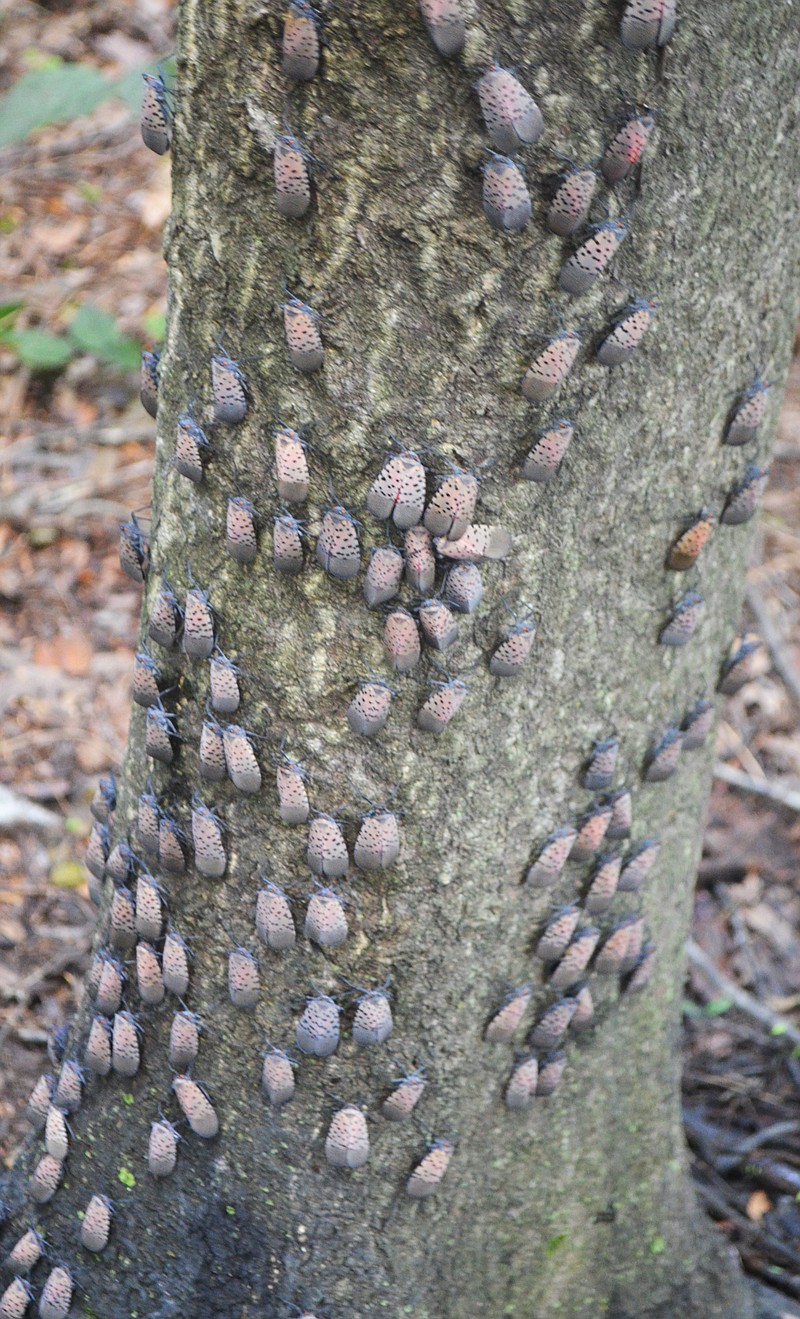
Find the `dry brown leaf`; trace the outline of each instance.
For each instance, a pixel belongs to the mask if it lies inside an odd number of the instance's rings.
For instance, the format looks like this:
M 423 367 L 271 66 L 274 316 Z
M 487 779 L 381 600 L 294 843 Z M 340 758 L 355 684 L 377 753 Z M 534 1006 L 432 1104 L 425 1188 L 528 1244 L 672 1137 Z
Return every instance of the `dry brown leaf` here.
M 764 1217 L 772 1208 L 772 1203 L 766 1193 L 761 1188 L 752 1193 L 747 1202 L 746 1211 L 748 1218 L 755 1222 L 761 1222 Z

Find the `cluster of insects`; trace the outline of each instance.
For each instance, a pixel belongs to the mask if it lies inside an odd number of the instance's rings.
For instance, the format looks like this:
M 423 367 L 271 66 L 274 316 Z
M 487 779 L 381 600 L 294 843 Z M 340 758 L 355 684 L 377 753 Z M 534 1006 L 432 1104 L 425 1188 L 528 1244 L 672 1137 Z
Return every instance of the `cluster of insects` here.
M 134 513 L 120 528 L 120 563 L 127 576 L 146 587 L 145 637 L 135 658 L 132 694 L 144 722 L 144 756 L 133 834 L 123 836 L 117 825 L 117 785 L 112 775 L 98 784 L 86 860 L 92 896 L 104 913 L 104 941 L 95 953 L 86 984 L 91 1005 L 80 1038 L 55 1038 L 50 1046 L 54 1072 L 39 1078 L 27 1111 L 45 1146 L 29 1182 L 32 1202 L 45 1205 L 57 1192 L 74 1137 L 70 1125 L 86 1084 L 113 1075 L 133 1079 L 141 1068 L 147 1014 L 168 1012 L 173 1119 L 157 1112 L 142 1156 L 153 1179 L 167 1179 L 178 1165 L 181 1128 L 206 1141 L 219 1135 L 217 1103 L 194 1074 L 207 1024 L 191 1007 L 193 949 L 172 919 L 169 881 L 194 869 L 203 881 L 225 882 L 234 837 L 232 821 L 211 798 L 225 780 L 246 796 L 262 793 L 267 769 L 260 736 L 239 722 L 249 674 L 222 649 L 224 623 L 211 581 L 198 585 L 188 567 L 183 587 L 154 561 L 145 531 Z M 419 732 L 442 735 L 468 699 L 469 683 L 440 663 L 457 645 L 464 620 L 482 606 L 487 565 L 508 561 L 513 547 L 509 530 L 478 517 L 482 467 L 391 439 L 365 493 L 365 511 L 385 537 L 372 545 L 359 512 L 332 499 L 316 513 L 309 509 L 313 453 L 302 429 L 276 419 L 271 439 L 278 510 L 270 518 L 271 569 L 288 579 L 300 579 L 312 564 L 336 582 L 360 581 L 366 608 L 380 617 L 386 672 L 362 674 L 341 717 L 355 738 L 379 736 L 425 656 L 438 673 L 413 718 Z M 531 1011 L 536 1016 L 498 1091 L 509 1110 L 522 1111 L 556 1091 L 565 1072 L 567 1039 L 595 1022 L 594 978 L 615 978 L 623 997 L 643 990 L 651 978 L 656 952 L 639 909 L 612 911 L 621 894 L 636 902 L 660 851 L 657 837 L 632 841 L 634 790 L 620 775 L 620 741 L 615 733 L 594 744 L 580 771 L 580 785 L 593 797 L 578 818 L 558 825 L 538 846 L 521 883 L 521 893 L 545 892 L 555 900 L 535 936 L 536 976 L 510 989 L 475 1033 L 489 1044 L 515 1044 Z M 390 796 L 348 816 L 314 805 L 309 770 L 279 745 L 270 754 L 279 820 L 298 831 L 309 878 L 301 890 L 262 875 L 252 908 L 250 945 L 231 940 L 223 967 L 231 1005 L 247 1013 L 260 1003 L 263 960 L 290 955 L 300 941 L 319 951 L 339 949 L 351 939 L 352 868 L 366 876 L 395 867 L 402 851 L 402 811 Z M 550 232 L 578 243 L 560 268 L 559 290 L 580 297 L 608 268 L 630 231 L 628 214 L 587 225 L 600 180 L 611 190 L 637 170 L 655 129 L 655 114 L 639 107 L 624 119 L 597 163 L 567 164 L 546 214 Z M 329 1059 L 347 1033 L 357 1051 L 384 1047 L 394 1028 L 391 982 L 360 987 L 342 979 L 342 991 L 314 990 L 296 1010 L 292 1040 L 267 1044 L 259 1065 L 264 1100 L 277 1111 L 295 1099 L 304 1059 Z M 479 107 L 491 146 L 483 170 L 483 210 L 491 227 L 512 236 L 531 223 L 532 203 L 520 155 L 542 137 L 546 122 L 533 96 L 514 71 L 493 63 L 476 82 Z M 244 422 L 254 398 L 243 367 L 219 343 L 209 362 L 210 405 L 201 417 L 188 405 L 176 421 L 171 460 L 176 479 L 202 489 L 209 464 L 219 461 L 217 434 Z M 658 729 L 641 768 L 644 783 L 659 783 L 674 775 L 682 753 L 702 746 L 713 722 L 714 703 L 701 694 L 680 720 Z M 274 140 L 273 177 L 278 214 L 299 222 L 313 205 L 312 155 L 288 129 Z M 330 1167 L 354 1172 L 369 1162 L 371 1115 L 362 1103 L 339 1101 L 326 1120 L 322 1152 Z M 320 16 L 307 0 L 291 0 L 284 18 L 281 71 L 294 84 L 317 77 L 322 54 Z M 563 328 L 535 356 L 521 381 L 524 398 L 536 405 L 549 401 L 573 370 L 583 348 L 581 331 Z M 287 288 L 281 308 L 288 361 L 302 375 L 324 369 L 321 315 Z M 236 485 L 225 507 L 224 551 L 245 570 L 262 562 L 265 516 Z M 596 345 L 597 362 L 612 369 L 629 362 L 654 322 L 658 302 L 634 296 Z M 521 603 L 486 655 L 487 672 L 497 681 L 520 677 L 533 652 L 539 619 Z M 672 37 L 676 6 L 668 0 L 627 0 L 621 19 L 621 43 L 632 52 L 659 49 Z M 542 428 L 520 462 L 521 479 L 542 485 L 555 479 L 575 432 L 575 421 L 559 417 Z M 46 1254 L 46 1242 L 32 1221 L 8 1257 L 15 1278 L 0 1298 L 0 1319 L 24 1315 L 33 1297 L 28 1276 Z M 141 130 L 145 144 L 160 155 L 169 150 L 173 131 L 173 101 L 160 72 L 145 77 Z M 461 55 L 468 31 L 459 0 L 418 0 L 433 47 L 446 59 Z M 455 1151 L 454 1138 L 438 1135 L 406 1173 L 405 1194 L 415 1200 L 436 1194 Z M 769 386 L 758 374 L 731 412 L 723 442 L 738 447 L 756 440 Z M 383 1119 L 395 1123 L 411 1120 L 430 1082 L 424 1066 L 398 1074 L 379 1106 Z M 656 639 L 664 647 L 684 647 L 701 622 L 705 601 L 693 582 L 675 602 Z M 182 725 L 172 665 L 182 655 L 209 694 L 198 738 Z M 84 1251 L 102 1253 L 113 1232 L 114 1203 L 101 1187 L 86 1203 L 77 1236 Z M 665 568 L 677 574 L 694 568 L 716 520 L 705 508 L 685 526 L 669 550 Z M 735 526 L 753 517 L 768 471 L 752 462 L 728 496 L 718 521 Z M 61 1263 L 50 1270 L 38 1300 L 41 1319 L 66 1319 L 75 1281 Z M 751 676 L 758 638 L 737 638 L 721 670 L 718 690 L 732 692 Z M 177 765 L 196 768 L 197 788 L 183 813 L 150 780 Z M 159 413 L 159 354 L 142 354 L 141 401 L 153 418 Z M 140 1013 L 127 1006 L 132 991 L 142 1005 Z

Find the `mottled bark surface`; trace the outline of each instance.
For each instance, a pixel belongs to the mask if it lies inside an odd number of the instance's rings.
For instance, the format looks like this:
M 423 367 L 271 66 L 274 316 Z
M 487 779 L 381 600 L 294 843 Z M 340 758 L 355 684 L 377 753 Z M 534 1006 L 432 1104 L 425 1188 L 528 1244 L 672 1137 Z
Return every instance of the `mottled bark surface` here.
M 642 786 L 640 765 L 655 732 L 715 682 L 736 624 L 750 531 L 719 527 L 691 578 L 708 600 L 703 627 L 686 651 L 667 652 L 654 639 L 687 581 L 663 570 L 666 551 L 687 517 L 707 503 L 718 513 L 750 452 L 719 445 L 732 397 L 752 376 L 751 356 L 782 382 L 798 305 L 797 185 L 797 15 L 788 5 L 683 3 L 676 39 L 659 61 L 622 51 L 615 4 L 465 3 L 469 30 L 465 56 L 447 63 L 434 52 L 412 1 L 331 6 L 321 76 L 298 89 L 279 75 L 280 5 L 185 0 L 181 7 L 174 210 L 167 239 L 172 304 L 162 380 L 148 609 L 164 567 L 181 595 L 188 566 L 219 612 L 219 642 L 244 668 L 241 722 L 257 733 L 265 786 L 257 799 L 198 780 L 196 747 L 208 683 L 205 664 L 157 651 L 184 740 L 174 773 L 145 760 L 143 712 L 135 708 L 115 832 L 124 834 L 148 775 L 185 823 L 193 789 L 226 821 L 230 860 L 224 881 L 164 878 L 172 920 L 195 950 L 188 1003 L 207 1023 L 195 1072 L 220 1112 L 221 1136 L 207 1145 L 185 1130 L 176 1175 L 158 1184 L 146 1172 L 147 1131 L 159 1108 L 175 1117 L 166 1048 L 173 1004 L 142 1010 L 144 1067 L 134 1080 L 93 1082 L 77 1115 L 64 1184 L 36 1219 L 79 1283 L 76 1313 L 105 1319 L 288 1315 L 293 1304 L 343 1316 L 690 1316 L 741 1319 L 749 1312 L 733 1270 L 703 1225 L 687 1185 L 680 1120 L 678 1026 L 685 937 L 712 749 L 686 757 L 669 784 Z M 356 676 L 384 668 L 380 616 L 365 609 L 360 584 L 337 584 L 311 564 L 293 581 L 271 569 L 271 424 L 276 413 L 295 426 L 315 419 L 310 542 L 333 483 L 339 501 L 360 507 L 389 434 L 477 464 L 490 457 L 477 516 L 514 532 L 513 557 L 485 570 L 486 598 L 446 662 L 471 685 L 463 711 L 440 740 L 415 729 L 431 665 L 402 680 L 387 728 L 373 743 L 352 736 L 344 719 Z M 556 893 L 519 887 L 538 840 L 589 802 L 577 773 L 592 739 L 618 731 L 625 779 L 634 787 L 634 841 L 659 833 L 663 851 L 641 897 L 619 895 L 612 916 L 642 907 L 661 954 L 649 992 L 621 1002 L 614 980 L 596 980 L 597 1027 L 572 1042 L 562 1088 L 522 1116 L 502 1105 L 513 1049 L 482 1043 L 483 1025 L 507 986 L 536 979 L 536 1008 L 550 1000 L 530 945 L 553 901 L 572 896 L 587 867 L 570 866 Z M 527 406 L 518 387 L 539 335 L 558 328 L 548 305 L 566 247 L 542 225 L 554 148 L 581 160 L 600 152 L 619 104 L 617 85 L 660 106 L 658 129 L 640 179 L 610 198 L 611 214 L 631 207 L 632 237 L 613 268 L 621 281 L 662 302 L 657 322 L 635 363 L 610 375 L 586 353 L 552 408 Z M 303 831 L 279 824 L 269 760 L 282 738 L 313 770 L 312 803 L 352 819 L 398 784 L 404 839 L 400 865 L 376 877 L 350 872 L 351 938 L 329 957 L 303 941 L 285 957 L 261 951 L 262 999 L 252 1014 L 229 1005 L 225 961 L 231 938 L 256 948 L 253 919 L 259 865 L 301 901 L 308 890 Z M 522 237 L 502 238 L 482 218 L 479 169 L 485 141 L 472 83 L 498 51 L 536 91 L 547 122 L 543 141 L 525 154 L 536 213 Z M 258 1091 L 264 1037 L 289 1046 L 310 980 L 335 993 L 338 974 L 372 987 L 391 974 L 396 1031 L 385 1048 L 358 1052 L 348 1037 L 329 1061 L 301 1060 L 296 1100 L 276 1115 Z M 206 480 L 197 490 L 170 469 L 176 415 L 190 398 L 208 404 L 210 350 L 220 332 L 246 373 L 253 404 L 242 427 L 215 429 Z M 304 222 L 282 221 L 275 211 L 270 143 L 283 114 L 317 156 L 315 205 Z M 502 683 L 487 675 L 485 658 L 505 620 L 503 597 L 535 605 L 542 626 L 524 677 Z M 287 363 L 279 306 L 283 284 L 321 312 L 326 355 L 322 374 L 303 379 Z M 370 1113 L 371 1162 L 355 1175 L 328 1168 L 322 1150 L 330 1113 L 343 1101 L 362 1103 Z M 555 414 L 576 417 L 577 433 L 558 479 L 545 489 L 519 481 L 518 463 L 536 429 Z M 224 507 L 236 478 L 264 517 L 259 559 L 244 569 L 223 552 Z M 378 1115 L 389 1077 L 421 1055 L 432 1078 L 413 1125 L 391 1126 Z M 458 1148 L 438 1198 L 415 1206 L 402 1188 L 429 1137 L 454 1133 Z M 608 277 L 562 312 L 591 342 L 627 297 Z M 77 1246 L 78 1214 L 96 1190 L 113 1195 L 117 1208 L 110 1246 L 95 1259 Z M 70 1047 L 79 1056 L 90 1008 L 78 1015 Z M 384 533 L 366 516 L 365 543 L 380 543 Z M 764 436 L 770 435 L 781 389 L 774 389 Z

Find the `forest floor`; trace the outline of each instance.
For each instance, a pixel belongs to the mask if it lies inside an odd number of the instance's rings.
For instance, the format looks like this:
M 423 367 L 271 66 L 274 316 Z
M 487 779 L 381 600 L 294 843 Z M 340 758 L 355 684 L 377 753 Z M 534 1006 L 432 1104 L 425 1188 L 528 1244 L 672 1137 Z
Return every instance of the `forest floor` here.
M 91 942 L 94 920 L 81 861 L 91 820 L 89 804 L 98 776 L 117 767 L 125 744 L 140 592 L 118 569 L 118 522 L 148 504 L 154 427 L 138 403 L 137 380 L 84 351 L 57 373 L 31 372 L 0 339 L 0 416 L 8 419 L 0 472 L 0 1157 L 9 1162 L 27 1130 L 21 1109 L 46 1060 L 47 1035 L 69 1016 Z M 699 870 L 685 1013 L 685 1113 L 699 1194 L 754 1276 L 800 1300 L 800 885 L 796 873 L 800 826 L 800 349 L 781 418 L 777 453 L 759 521 L 742 626 L 767 640 L 759 675 L 726 703 L 717 745 L 718 775 L 709 805 L 703 859 Z M 0 220 L 0 307 L 21 302 L 16 325 L 61 333 L 78 304 L 87 300 L 114 316 L 121 333 L 144 345 L 166 308 L 161 235 L 169 210 L 169 163 L 144 150 L 124 107 L 108 101 L 90 116 L 38 132 L 33 150 L 11 147 L 0 153 L 5 185 Z M 171 5 L 163 0 L 56 3 L 20 6 L 0 57 L 0 90 L 6 89 L 41 56 L 87 60 L 116 77 L 171 50 Z

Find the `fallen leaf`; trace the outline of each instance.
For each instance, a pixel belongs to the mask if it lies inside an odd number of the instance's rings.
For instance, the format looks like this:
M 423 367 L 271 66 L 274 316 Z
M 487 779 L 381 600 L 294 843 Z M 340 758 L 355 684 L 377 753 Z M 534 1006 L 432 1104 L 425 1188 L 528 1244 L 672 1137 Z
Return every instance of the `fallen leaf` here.
M 748 1218 L 755 1222 L 760 1222 L 764 1217 L 772 1208 L 772 1204 L 766 1193 L 761 1189 L 753 1192 L 747 1201 L 746 1211 Z

